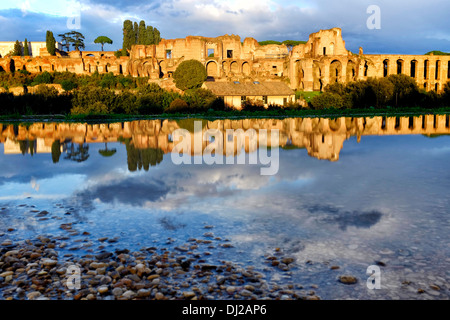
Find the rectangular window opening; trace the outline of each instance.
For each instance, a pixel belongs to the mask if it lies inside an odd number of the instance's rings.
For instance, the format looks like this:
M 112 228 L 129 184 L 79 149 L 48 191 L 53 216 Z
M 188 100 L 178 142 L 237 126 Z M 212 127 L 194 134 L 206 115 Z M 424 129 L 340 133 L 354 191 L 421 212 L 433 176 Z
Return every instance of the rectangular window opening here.
M 227 58 L 233 58 L 233 50 L 227 50 Z
M 207 54 L 208 52 L 208 57 L 212 58 L 212 56 L 213 58 L 215 53 L 214 49 L 208 49 Z
M 166 49 L 166 59 L 171 59 L 172 57 L 172 50 L 168 49 L 167 51 Z

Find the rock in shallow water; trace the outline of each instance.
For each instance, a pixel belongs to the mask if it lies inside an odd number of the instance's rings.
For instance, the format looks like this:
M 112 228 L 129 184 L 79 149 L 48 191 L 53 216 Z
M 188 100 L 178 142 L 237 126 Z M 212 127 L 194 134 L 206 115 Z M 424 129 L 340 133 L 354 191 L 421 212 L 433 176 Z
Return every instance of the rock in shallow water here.
M 339 282 L 349 285 L 358 283 L 357 282 L 357 278 L 353 276 L 349 275 L 343 275 L 339 277 Z

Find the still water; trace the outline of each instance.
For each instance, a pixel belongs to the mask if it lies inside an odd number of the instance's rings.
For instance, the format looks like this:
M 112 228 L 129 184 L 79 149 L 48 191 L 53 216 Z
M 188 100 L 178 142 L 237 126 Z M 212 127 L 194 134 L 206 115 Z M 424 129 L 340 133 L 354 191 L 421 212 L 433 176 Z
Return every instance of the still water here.
M 183 128 L 193 133 L 193 120 L 146 120 L 122 123 L 94 124 L 58 123 L 36 123 L 29 125 L 0 124 L 0 242 L 32 239 L 39 235 L 64 235 L 61 224 L 72 223 L 92 241 L 101 238 L 115 239 L 104 243 L 105 249 L 124 248 L 135 250 L 150 246 L 173 248 L 184 244 L 191 238 L 214 237 L 232 245 L 212 247 L 207 258 L 210 263 L 226 260 L 261 271 L 272 283 L 301 285 L 307 290 L 315 290 L 322 299 L 448 299 L 450 295 L 450 159 L 450 132 L 448 115 L 398 118 L 366 118 L 258 120 L 254 119 L 202 121 L 202 130 L 215 129 L 224 132 L 223 139 L 227 140 L 226 129 L 279 130 L 279 170 L 274 176 L 262 176 L 260 164 L 174 164 L 171 157 L 174 130 Z M 89 242 L 79 240 L 81 235 L 73 234 L 61 252 L 80 256 L 89 251 Z M 295 261 L 287 272 L 273 266 L 267 258 L 281 251 Z M 367 268 L 374 265 L 381 269 L 381 290 L 367 289 Z M 259 150 L 245 144 L 235 149 L 229 157 L 247 156 Z M 359 280 L 355 285 L 345 285 L 337 281 L 337 276 L 349 273 Z M 36 213 L 46 210 L 46 216 Z M 200 156 L 193 151 L 190 157 Z

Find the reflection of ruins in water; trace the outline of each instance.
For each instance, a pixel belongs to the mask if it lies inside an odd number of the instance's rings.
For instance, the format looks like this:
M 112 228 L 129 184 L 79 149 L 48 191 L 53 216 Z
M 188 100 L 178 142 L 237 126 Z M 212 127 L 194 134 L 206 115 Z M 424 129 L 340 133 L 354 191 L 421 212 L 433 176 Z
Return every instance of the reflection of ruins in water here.
M 449 115 L 427 115 L 411 117 L 371 117 L 326 119 L 322 118 L 254 119 L 203 121 L 202 135 L 208 129 L 219 129 L 222 133 L 224 155 L 238 155 L 243 148 L 247 152 L 252 152 L 257 150 L 258 133 L 259 129 L 266 129 L 268 134 L 274 129 L 279 129 L 279 146 L 285 149 L 305 148 L 312 157 L 333 161 L 337 161 L 344 142 L 352 136 L 358 136 L 358 143 L 362 136 L 379 135 L 435 135 L 450 134 Z M 80 148 L 87 143 L 104 143 L 107 151 L 107 143 L 120 142 L 126 145 L 129 169 L 133 171 L 143 166 L 146 171 L 149 165 L 156 165 L 162 160 L 163 154 L 170 153 L 175 146 L 171 136 L 176 129 L 183 128 L 193 133 L 194 125 L 187 120 L 142 120 L 122 123 L 98 124 L 52 123 L 36 123 L 26 126 L 0 124 L 0 142 L 4 144 L 4 154 L 51 153 L 54 158 L 55 153 L 67 151 L 67 145 L 77 144 Z M 256 133 L 253 143 L 247 139 L 247 143 L 241 147 L 235 143 L 232 151 L 229 144 L 235 139 L 227 133 L 227 129 L 241 129 L 245 132 L 249 129 L 254 129 Z M 203 150 L 211 142 L 203 140 L 203 147 L 197 150 Z M 195 139 L 194 133 L 191 138 Z

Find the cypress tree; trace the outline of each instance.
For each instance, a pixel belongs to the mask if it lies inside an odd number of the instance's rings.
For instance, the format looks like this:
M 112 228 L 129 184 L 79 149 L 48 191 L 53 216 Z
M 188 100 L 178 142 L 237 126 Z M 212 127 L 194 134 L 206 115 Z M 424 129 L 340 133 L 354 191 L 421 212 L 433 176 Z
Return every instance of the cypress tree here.
M 138 31 L 138 35 L 137 44 L 141 44 L 139 45 L 145 44 L 146 40 L 146 30 L 145 21 L 143 20 L 141 20 L 139 24 Z
M 160 31 L 156 28 L 154 28 L 154 44 L 158 45 L 161 40 Z
M 54 37 L 52 32 L 51 31 L 47 31 L 46 36 L 46 46 L 47 50 L 50 55 L 55 55 L 56 47 L 55 42 L 56 44 L 56 41 Z
M 146 39 L 145 43 L 146 45 L 150 45 L 154 44 L 154 31 L 152 26 L 147 26 L 146 33 Z
M 24 56 L 30 56 L 29 48 L 27 39 L 25 37 L 24 46 Z
M 16 56 L 22 56 L 22 48 L 20 43 L 17 39 L 14 45 L 13 54 L 11 55 Z
M 134 43 L 133 40 L 135 38 L 135 34 L 133 29 L 133 25 L 132 21 L 128 20 L 125 20 L 124 22 L 123 33 L 123 44 L 122 48 L 125 49 L 131 49 L 131 45 Z
M 131 45 L 137 44 L 138 37 L 139 31 L 139 27 L 137 22 L 134 22 L 134 28 L 133 26 L 134 34 L 134 41 L 132 41 Z

